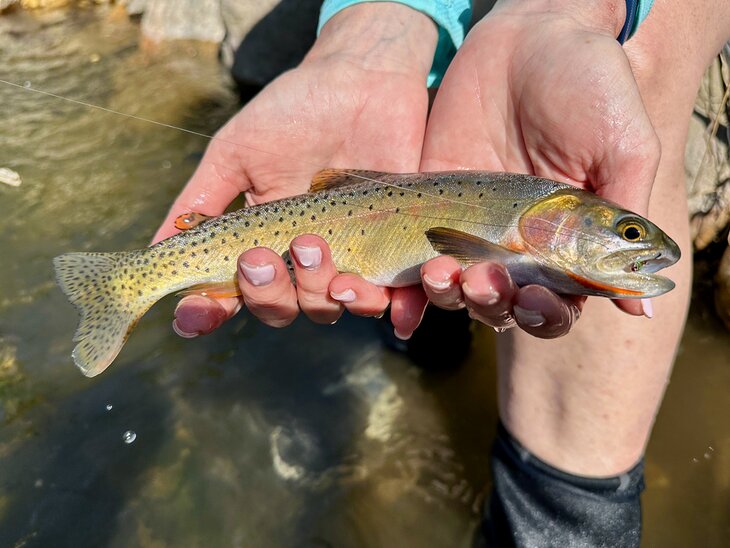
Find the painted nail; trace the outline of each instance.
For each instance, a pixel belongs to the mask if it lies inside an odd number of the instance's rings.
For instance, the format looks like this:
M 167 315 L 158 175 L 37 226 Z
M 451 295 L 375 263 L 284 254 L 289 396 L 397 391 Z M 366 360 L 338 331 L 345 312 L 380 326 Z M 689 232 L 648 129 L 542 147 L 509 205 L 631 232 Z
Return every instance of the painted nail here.
M 200 335 L 197 333 L 188 333 L 182 330 L 179 326 L 177 322 L 177 320 L 173 320 L 172 325 L 172 327 L 175 333 L 181 337 L 188 339 L 194 338 L 198 336 Z
M 493 289 L 483 294 L 476 293 L 465 281 L 462 285 L 462 289 L 465 295 L 472 301 L 481 305 L 492 306 L 499 302 L 501 298 L 500 293 Z
M 519 323 L 531 327 L 539 327 L 545 324 L 546 320 L 543 314 L 538 311 L 531 310 L 515 305 L 513 307 L 514 314 Z
M 394 335 L 399 339 L 404 341 L 408 340 L 412 337 L 412 333 L 407 335 L 402 333 L 396 328 L 394 328 Z
M 292 251 L 298 263 L 304 268 L 308 270 L 314 270 L 320 266 L 322 259 L 322 253 L 320 248 L 316 246 L 313 247 L 305 246 L 292 245 Z
M 356 301 L 356 293 L 351 289 L 346 289 L 344 292 L 338 293 L 331 291 L 330 295 L 333 299 L 343 303 L 350 303 Z
M 652 318 L 653 316 L 653 307 L 651 299 L 647 298 L 643 298 L 645 299 L 641 299 L 641 303 L 643 311 L 643 314 L 648 318 Z
M 249 283 L 250 283 L 254 286 L 265 286 L 272 282 L 275 276 L 275 269 L 272 264 L 256 265 L 250 265 L 242 261 L 240 263 L 240 270 Z
M 424 273 L 423 278 L 424 283 L 431 289 L 436 292 L 444 292 L 451 288 L 453 284 L 452 280 L 450 277 L 445 280 L 439 281 L 433 279 Z

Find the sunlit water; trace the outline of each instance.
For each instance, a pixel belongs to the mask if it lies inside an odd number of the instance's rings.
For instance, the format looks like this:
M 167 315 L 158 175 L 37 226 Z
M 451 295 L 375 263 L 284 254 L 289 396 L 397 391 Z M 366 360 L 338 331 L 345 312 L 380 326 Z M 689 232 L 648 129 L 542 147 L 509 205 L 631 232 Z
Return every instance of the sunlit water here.
M 384 346 L 375 320 L 347 318 L 331 328 L 300 320 L 284 331 L 265 328 L 244 313 L 208 338 L 181 340 L 169 329 L 174 299 L 166 299 L 146 316 L 111 369 L 93 381 L 80 375 L 69 358 L 77 314 L 54 285 L 49 262 L 64 251 L 129 249 L 145 245 L 206 146 L 205 139 L 97 111 L 20 89 L 0 85 L 0 165 L 21 175 L 21 187 L 0 186 L 0 540 L 0 546 L 429 546 L 468 546 L 488 479 L 488 454 L 496 418 L 492 331 L 478 329 L 468 362 L 437 372 L 424 371 Z M 0 17 L 0 78 L 205 133 L 213 132 L 238 106 L 226 76 L 213 61 L 182 47 L 174 58 L 139 52 L 137 26 L 101 11 Z M 645 546 L 723 546 L 730 533 L 730 338 L 704 306 L 698 304 L 691 318 L 673 378 L 648 453 Z

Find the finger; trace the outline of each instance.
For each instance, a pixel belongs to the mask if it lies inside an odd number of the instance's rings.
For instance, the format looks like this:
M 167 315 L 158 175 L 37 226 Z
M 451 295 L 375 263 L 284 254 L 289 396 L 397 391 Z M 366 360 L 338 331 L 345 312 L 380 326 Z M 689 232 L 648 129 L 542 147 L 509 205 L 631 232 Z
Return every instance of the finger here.
M 239 257 L 238 264 L 239 270 L 238 281 L 246 306 L 254 316 L 267 325 L 274 327 L 283 327 L 290 324 L 298 314 L 297 295 L 284 262 L 280 256 L 268 248 L 261 247 L 248 250 Z
M 396 289 L 392 291 L 392 297 L 390 317 L 394 328 L 394 335 L 400 339 L 405 340 L 410 339 L 416 329 L 422 321 L 428 301 L 426 294 L 421 286 L 416 285 Z
M 329 247 L 321 237 L 314 235 L 302 235 L 293 240 L 290 247 L 290 253 L 294 261 L 294 266 L 296 281 L 296 289 L 299 306 L 304 313 L 314 322 L 324 324 L 334 323 L 342 314 L 344 307 L 341 303 L 333 299 L 329 293 L 329 285 L 332 279 L 338 274 L 332 259 Z
M 633 316 L 640 316 L 644 315 L 648 318 L 653 318 L 653 308 L 651 299 L 647 298 L 645 299 L 617 299 L 612 301 L 619 309 Z
M 512 303 L 517 291 L 517 288 L 506 269 L 502 264 L 483 262 L 470 267 L 461 274 L 460 280 L 466 306 L 471 317 L 495 328 L 502 329 L 514 327 L 515 320 L 512 314 Z
M 514 302 L 513 312 L 518 325 L 525 331 L 537 337 L 546 339 L 559 337 L 568 333 L 573 325 L 579 318 L 584 298 L 578 297 L 561 298 L 543 286 L 529 285 L 519 289 Z
M 231 147 L 226 145 L 225 141 L 220 141 L 213 139 L 195 172 L 171 207 L 165 219 L 152 240 L 152 244 L 180 232 L 175 227 L 174 221 L 181 214 L 191 212 L 201 213 L 210 216 L 217 216 L 223 213 L 228 205 L 242 192 L 249 188 L 250 184 L 237 158 L 231 152 Z M 226 127 L 215 136 L 225 135 Z
M 338 275 L 330 282 L 329 289 L 330 296 L 335 300 L 341 303 L 353 314 L 364 316 L 380 316 L 385 312 L 390 302 L 390 292 L 388 288 L 380 287 L 368 282 L 356 275 L 347 273 Z
M 459 283 L 462 270 L 460 264 L 451 256 L 440 256 L 425 263 L 421 268 L 421 276 L 424 290 L 429 300 L 437 307 L 449 310 L 462 309 L 465 305 L 461 287 Z
M 191 338 L 210 333 L 239 311 L 242 305 L 241 298 L 232 298 L 216 299 L 198 295 L 193 295 L 182 298 L 174 311 L 173 329 L 180 337 Z

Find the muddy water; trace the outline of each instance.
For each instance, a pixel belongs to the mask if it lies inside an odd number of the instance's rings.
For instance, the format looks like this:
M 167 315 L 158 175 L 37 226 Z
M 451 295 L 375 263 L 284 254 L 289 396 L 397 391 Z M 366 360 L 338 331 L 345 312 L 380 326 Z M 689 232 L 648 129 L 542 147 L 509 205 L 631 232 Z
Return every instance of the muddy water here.
M 127 249 L 145 245 L 171 201 L 199 160 L 207 140 L 101 112 L 0 84 L 0 165 L 21 175 L 21 187 L 0 186 L 0 526 L 0 546 L 38 546 L 467 546 L 488 479 L 488 453 L 495 422 L 493 334 L 479 329 L 467 362 L 435 372 L 424 370 L 383 346 L 376 321 L 350 318 L 326 329 L 302 320 L 283 332 L 263 327 L 244 314 L 208 338 L 187 341 L 174 336 L 169 326 L 174 299 L 165 300 L 146 316 L 112 369 L 92 381 L 81 376 L 69 358 L 77 315 L 53 285 L 50 258 L 65 251 Z M 0 17 L 0 78 L 126 112 L 209 133 L 238 108 L 227 77 L 205 53 L 182 47 L 174 57 L 138 51 L 136 26 L 99 11 Z M 646 546 L 722 546 L 730 534 L 730 338 L 698 299 L 647 457 Z

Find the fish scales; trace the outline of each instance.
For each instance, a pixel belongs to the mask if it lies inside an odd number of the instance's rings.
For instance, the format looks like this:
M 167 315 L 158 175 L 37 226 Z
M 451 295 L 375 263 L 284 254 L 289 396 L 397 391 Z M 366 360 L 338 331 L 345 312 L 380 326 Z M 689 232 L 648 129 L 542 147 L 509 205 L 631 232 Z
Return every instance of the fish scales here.
M 584 224 L 581 215 L 570 213 L 584 204 L 599 223 L 612 222 L 619 209 L 592 194 L 561 183 L 519 174 L 464 171 L 437 173 L 404 174 L 327 170 L 315 177 L 312 193 L 245 208 L 207 221 L 148 248 L 128 252 L 106 253 L 70 253 L 54 259 L 58 283 L 81 314 L 73 360 L 90 377 L 104 370 L 117 355 L 138 319 L 158 300 L 168 294 L 194 287 L 236 287 L 237 257 L 247 249 L 263 245 L 284 256 L 293 237 L 305 233 L 318 234 L 329 243 L 337 271 L 357 273 L 373 283 L 394 287 L 419 283 L 419 265 L 442 252 L 451 252 L 465 264 L 490 258 L 504 260 L 518 283 L 541 283 L 562 292 L 613 296 L 622 289 L 584 275 L 590 264 L 572 273 L 570 263 L 584 264 L 585 247 L 593 241 L 609 249 L 594 233 L 596 228 Z M 605 263 L 623 268 L 627 260 L 610 250 Z M 675 243 L 658 242 L 678 257 Z M 645 285 L 654 280 L 646 273 Z

